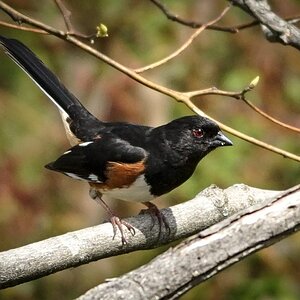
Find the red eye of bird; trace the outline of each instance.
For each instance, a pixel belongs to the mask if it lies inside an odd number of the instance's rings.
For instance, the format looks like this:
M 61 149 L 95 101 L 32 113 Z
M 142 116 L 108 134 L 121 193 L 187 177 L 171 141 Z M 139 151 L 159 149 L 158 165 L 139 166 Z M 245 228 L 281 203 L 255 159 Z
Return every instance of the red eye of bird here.
M 193 131 L 192 132 L 194 137 L 199 138 L 203 137 L 204 133 L 204 131 L 202 129 L 198 128 L 197 129 L 193 129 Z

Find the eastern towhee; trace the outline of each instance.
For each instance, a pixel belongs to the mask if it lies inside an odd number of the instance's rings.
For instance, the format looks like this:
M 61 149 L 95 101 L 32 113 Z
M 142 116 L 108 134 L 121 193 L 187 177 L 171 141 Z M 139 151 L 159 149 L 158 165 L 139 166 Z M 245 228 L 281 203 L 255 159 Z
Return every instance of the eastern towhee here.
M 72 147 L 64 153 L 56 160 L 46 165 L 48 169 L 62 173 L 72 178 L 87 181 L 90 186 L 90 195 L 108 210 L 115 235 L 118 228 L 122 237 L 122 244 L 126 243 L 122 224 L 134 235 L 135 231 L 131 225 L 115 216 L 104 201 L 112 199 L 140 202 L 147 206 L 152 216 L 157 216 L 161 231 L 162 223 L 170 231 L 168 222 L 155 205 L 149 202 L 157 197 L 169 192 L 183 183 L 191 176 L 200 160 L 210 152 L 218 147 L 232 145 L 231 141 L 221 132 L 217 124 L 207 118 L 199 116 L 187 116 L 174 120 L 167 124 L 155 128 L 122 122 L 103 122 L 99 120 L 88 111 L 73 94 L 68 91 L 60 81 L 43 63 L 32 51 L 19 41 L 0 36 L 0 43 L 6 54 L 22 68 L 59 109 Z

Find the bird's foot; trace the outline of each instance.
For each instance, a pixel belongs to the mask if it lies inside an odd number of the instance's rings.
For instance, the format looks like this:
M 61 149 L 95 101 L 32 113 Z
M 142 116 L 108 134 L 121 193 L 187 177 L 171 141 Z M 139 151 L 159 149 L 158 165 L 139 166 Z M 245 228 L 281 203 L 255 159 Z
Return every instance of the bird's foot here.
M 129 223 L 124 220 L 121 219 L 114 214 L 107 204 L 103 201 L 101 196 L 102 196 L 100 192 L 93 188 L 91 188 L 89 193 L 92 199 L 94 200 L 102 206 L 106 210 L 110 217 L 109 219 L 113 227 L 113 239 L 114 239 L 116 235 L 118 230 L 120 231 L 121 237 L 122 245 L 124 245 L 128 243 L 124 233 L 123 226 L 125 226 L 131 234 L 133 237 L 135 234 L 135 228 Z
M 133 237 L 135 234 L 135 228 L 129 223 L 125 221 L 114 215 L 111 215 L 110 220 L 111 223 L 113 227 L 113 239 L 114 239 L 117 233 L 117 231 L 118 229 L 121 235 L 122 245 L 124 245 L 128 243 L 124 233 L 123 227 L 124 225 L 131 234 Z
M 168 221 L 164 215 L 161 212 L 156 205 L 150 202 L 143 202 L 144 205 L 149 209 L 145 210 L 150 214 L 152 220 L 152 224 L 151 229 L 152 230 L 155 224 L 155 222 L 156 218 L 157 218 L 159 225 L 159 231 L 158 240 L 160 239 L 162 231 L 162 229 L 163 225 L 166 229 L 168 235 L 170 235 L 171 231 L 171 229 Z

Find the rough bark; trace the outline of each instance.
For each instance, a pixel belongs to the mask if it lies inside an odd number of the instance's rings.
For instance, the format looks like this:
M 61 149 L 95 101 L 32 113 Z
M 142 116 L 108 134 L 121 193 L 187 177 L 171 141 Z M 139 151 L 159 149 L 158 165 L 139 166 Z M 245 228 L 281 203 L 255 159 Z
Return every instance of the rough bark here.
M 78 299 L 83 300 L 99 299 L 103 300 L 128 299 L 140 300 L 149 299 L 176 299 L 194 286 L 216 274 L 222 270 L 246 257 L 252 253 L 270 245 L 298 230 L 300 226 L 300 185 L 269 200 L 263 204 L 257 205 L 233 216 L 192 237 L 175 247 L 170 249 L 147 264 L 131 272 L 102 284 L 92 289 Z
M 262 30 L 266 38 L 271 42 L 275 42 L 280 43 L 284 45 L 289 45 L 294 47 L 300 50 L 300 30 L 289 21 L 286 21 L 277 15 L 272 11 L 270 6 L 267 0 L 229 0 L 233 5 L 237 6 L 253 17 L 260 22 Z
M 152 223 L 151 217 L 147 214 L 140 215 L 126 219 L 137 229 L 134 237 L 128 236 L 129 243 L 122 247 L 119 235 L 113 241 L 111 224 L 107 223 L 54 237 L 18 248 L 6 251 L 0 253 L 0 288 L 9 287 L 54 273 L 67 268 L 74 267 L 107 257 L 143 249 L 154 248 L 178 239 L 190 236 L 214 224 L 235 213 L 253 205 L 262 202 L 278 193 L 274 191 L 261 190 L 243 185 L 235 185 L 223 191 L 215 186 L 211 186 L 196 196 L 193 200 L 162 210 L 170 223 L 171 235 L 162 234 L 160 241 L 157 240 L 158 232 L 158 225 L 150 230 Z

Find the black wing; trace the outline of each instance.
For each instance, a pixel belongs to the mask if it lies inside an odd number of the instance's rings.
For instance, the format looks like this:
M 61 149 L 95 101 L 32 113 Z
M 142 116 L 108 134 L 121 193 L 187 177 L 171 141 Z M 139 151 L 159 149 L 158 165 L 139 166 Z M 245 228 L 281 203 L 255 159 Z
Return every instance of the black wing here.
M 140 162 L 143 162 L 147 156 L 147 152 L 142 148 L 133 146 L 124 140 L 110 136 L 104 136 L 96 140 L 79 144 L 73 147 L 67 151 L 55 161 L 45 166 L 48 169 L 63 173 L 67 176 L 91 182 L 104 183 L 109 179 L 109 173 L 113 168 L 118 170 L 120 172 L 113 172 L 116 174 L 122 172 L 122 167 L 128 173 L 130 170 L 130 166 L 137 174 L 142 172 L 144 165 Z M 136 170 L 138 166 L 141 170 Z

